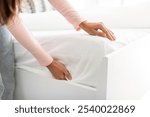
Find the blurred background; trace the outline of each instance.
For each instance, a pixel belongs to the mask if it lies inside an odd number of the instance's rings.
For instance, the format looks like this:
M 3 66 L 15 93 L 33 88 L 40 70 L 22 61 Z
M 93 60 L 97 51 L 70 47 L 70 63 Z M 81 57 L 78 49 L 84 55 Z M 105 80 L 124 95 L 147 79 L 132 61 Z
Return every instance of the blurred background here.
M 111 28 L 150 28 L 150 12 L 149 14 L 150 8 L 150 0 L 68 0 L 72 5 L 79 13 L 82 17 L 88 20 L 95 21 L 101 21 Z M 44 27 L 48 26 L 47 25 L 47 24 L 52 25 L 50 26 L 55 27 L 57 26 L 53 26 L 56 22 L 60 25 L 58 26 L 66 27 L 66 29 L 70 29 L 69 25 L 66 22 L 53 7 L 49 4 L 48 0 L 23 0 L 22 9 L 21 7 L 21 12 L 24 13 L 23 18 L 24 20 L 25 18 L 25 22 L 28 26 L 29 25 L 31 21 L 33 24 L 36 20 L 36 22 L 43 20 L 46 24 L 42 26 Z M 35 15 L 29 16 L 31 15 L 24 15 L 26 14 L 31 14 L 31 13 Z M 43 16 L 39 15 L 39 13 L 43 13 Z M 46 14 L 44 16 L 43 12 L 44 13 Z M 29 21 L 27 20 L 30 19 Z
M 76 9 L 76 10 L 80 11 L 81 10 L 98 9 L 105 7 L 105 8 L 116 7 L 124 7 L 139 6 L 150 7 L 150 0 L 68 0 Z M 23 4 L 22 11 L 25 12 L 39 12 L 43 11 L 54 10 L 50 4 L 49 5 L 48 0 L 23 0 Z
M 132 6 L 136 6 L 136 5 L 138 6 L 145 5 L 145 6 L 150 4 L 150 0 L 78 0 L 78 3 L 77 0 L 68 0 L 75 8 L 79 10 L 84 9 L 93 8 L 108 7 L 119 7 Z

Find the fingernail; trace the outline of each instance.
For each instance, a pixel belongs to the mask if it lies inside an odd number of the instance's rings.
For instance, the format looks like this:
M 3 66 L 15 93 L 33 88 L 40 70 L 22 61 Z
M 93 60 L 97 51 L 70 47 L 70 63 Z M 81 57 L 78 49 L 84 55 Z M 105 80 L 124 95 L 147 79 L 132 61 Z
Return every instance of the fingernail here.
M 114 41 L 116 39 L 112 38 L 111 41 Z
M 114 35 L 114 40 L 116 40 L 116 37 Z
M 68 81 L 69 80 L 68 77 L 65 76 L 65 79 Z
M 69 78 L 65 76 L 65 79 L 68 81 L 73 79 L 71 78 Z

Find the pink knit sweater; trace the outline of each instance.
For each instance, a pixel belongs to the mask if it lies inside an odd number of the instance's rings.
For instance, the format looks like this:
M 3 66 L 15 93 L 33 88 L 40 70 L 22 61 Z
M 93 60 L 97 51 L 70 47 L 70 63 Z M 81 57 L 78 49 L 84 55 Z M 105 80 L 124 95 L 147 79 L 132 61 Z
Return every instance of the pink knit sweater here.
M 40 64 L 44 66 L 48 66 L 53 60 L 53 59 L 40 45 L 34 38 L 25 26 L 22 21 L 18 14 L 7 26 L 9 30 L 16 39 L 21 44 L 29 51 L 31 52 L 33 56 L 37 59 Z M 67 1 L 68 0 L 49 0 L 49 1 L 64 17 L 75 27 L 77 27 L 80 23 L 84 21 L 79 15 Z

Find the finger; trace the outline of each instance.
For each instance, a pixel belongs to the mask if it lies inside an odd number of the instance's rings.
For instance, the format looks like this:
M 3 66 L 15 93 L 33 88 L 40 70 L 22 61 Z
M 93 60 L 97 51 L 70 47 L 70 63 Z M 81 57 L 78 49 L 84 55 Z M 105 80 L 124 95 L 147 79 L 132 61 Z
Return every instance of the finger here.
M 115 40 L 115 36 L 114 35 L 109 29 L 105 27 L 105 28 L 107 31 L 109 35 L 110 37 L 111 35 L 111 40 Z
M 96 32 L 95 32 L 97 36 L 106 37 L 107 37 L 105 33 L 103 32 L 101 32 L 97 30 Z
M 103 32 L 101 32 L 97 30 L 93 30 L 91 34 L 91 35 L 103 37 L 107 38 L 106 34 Z
M 112 32 L 110 33 L 115 34 L 109 29 L 108 28 L 109 32 Z
M 106 37 L 105 33 L 99 31 L 95 29 L 96 30 L 92 29 L 94 30 L 90 30 L 87 32 L 91 35 L 96 36 Z
M 96 29 L 84 29 L 87 33 L 91 35 L 96 36 L 106 37 L 106 34 L 103 32 L 101 32 Z
M 106 34 L 107 38 L 111 40 L 114 40 L 114 38 L 111 34 L 107 29 L 108 28 L 103 27 L 102 31 Z
M 60 80 L 66 80 L 64 76 L 63 72 L 53 72 L 52 75 L 53 75 L 55 79 Z
M 61 80 L 66 80 L 64 76 L 65 75 L 59 75 L 55 76 L 57 75 L 53 76 L 56 78 L 54 79 Z
M 100 23 L 100 25 L 98 25 L 101 30 L 105 33 L 108 39 L 113 40 L 114 40 L 114 38 L 110 33 L 108 29 L 107 29 L 103 23 Z
M 62 65 L 62 70 L 64 77 L 65 80 L 72 80 L 71 74 L 70 73 L 67 69 L 64 64 L 60 64 Z
M 68 71 L 68 69 L 65 73 L 65 79 L 68 80 L 72 80 L 72 76 L 71 75 Z
M 114 33 L 109 29 L 108 29 L 111 34 L 112 35 L 115 40 L 116 38 L 116 37 Z

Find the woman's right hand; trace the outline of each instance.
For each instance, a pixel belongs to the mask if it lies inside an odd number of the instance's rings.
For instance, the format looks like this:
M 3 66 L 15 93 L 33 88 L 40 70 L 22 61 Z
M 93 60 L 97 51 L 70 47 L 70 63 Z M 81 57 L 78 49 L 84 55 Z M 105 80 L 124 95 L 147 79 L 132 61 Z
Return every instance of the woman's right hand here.
M 71 74 L 69 72 L 65 66 L 65 65 L 56 60 L 52 60 L 54 61 L 49 65 L 47 67 L 54 77 L 59 80 L 72 80 Z

